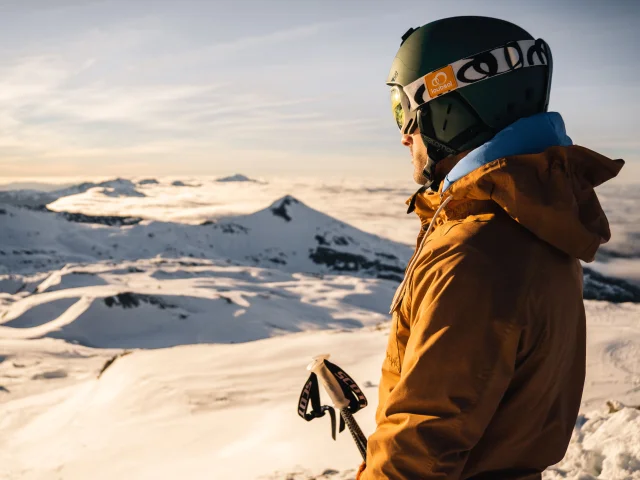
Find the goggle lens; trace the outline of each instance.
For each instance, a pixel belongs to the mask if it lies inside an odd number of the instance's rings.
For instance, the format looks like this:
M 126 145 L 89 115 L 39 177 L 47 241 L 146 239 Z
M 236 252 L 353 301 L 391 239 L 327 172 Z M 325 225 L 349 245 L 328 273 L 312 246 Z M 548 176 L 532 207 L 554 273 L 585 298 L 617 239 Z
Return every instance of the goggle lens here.
M 404 110 L 402 104 L 402 94 L 398 86 L 391 89 L 391 100 L 392 112 L 397 125 L 399 129 L 403 129 L 405 119 Z

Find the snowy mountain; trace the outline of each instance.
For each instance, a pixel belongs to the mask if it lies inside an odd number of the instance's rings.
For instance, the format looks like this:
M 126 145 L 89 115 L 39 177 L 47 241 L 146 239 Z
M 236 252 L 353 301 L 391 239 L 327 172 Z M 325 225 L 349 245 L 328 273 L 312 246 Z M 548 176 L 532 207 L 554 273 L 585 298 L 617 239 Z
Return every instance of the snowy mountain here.
M 0 273 L 31 273 L 62 268 L 65 264 L 104 261 L 123 261 L 159 257 L 166 258 L 187 257 L 222 261 L 234 264 L 270 268 L 274 267 L 287 272 L 305 272 L 314 274 L 347 273 L 399 282 L 412 251 L 409 247 L 366 233 L 308 207 L 293 197 L 286 196 L 265 209 L 253 214 L 226 218 L 215 222 L 206 222 L 199 226 L 160 222 L 149 222 L 133 217 L 99 216 L 31 210 L 7 206 L 0 209 Z M 605 276 L 585 267 L 584 298 L 620 302 L 640 302 L 640 288 L 625 281 Z
M 72 262 L 92 262 L 105 259 L 119 261 L 160 256 L 169 258 L 182 257 L 217 259 L 243 265 L 277 267 L 283 271 L 316 273 L 347 272 L 399 281 L 411 252 L 409 247 L 361 231 L 310 208 L 292 197 L 284 197 L 266 209 L 251 215 L 232 217 L 198 226 L 160 222 L 141 222 L 137 219 L 111 217 L 99 222 L 108 225 L 129 225 L 122 228 L 70 223 L 66 220 L 91 221 L 91 217 L 74 214 L 55 214 L 6 206 L 0 218 L 0 257 L 6 270 L 14 272 L 30 272 L 59 267 Z
M 198 187 L 201 185 L 196 184 L 192 184 L 186 183 L 180 180 L 176 180 L 172 182 L 171 181 L 171 185 L 175 187 Z
M 159 184 L 158 180 L 157 180 L 153 178 L 147 178 L 149 179 L 144 179 L 137 182 L 138 185 L 157 185 Z
M 242 256 L 256 265 L 277 265 L 285 271 L 292 271 L 322 273 L 329 272 L 348 272 L 401 281 L 405 266 L 411 254 L 411 248 L 361 231 L 308 207 L 291 196 L 285 196 L 266 209 L 250 215 L 229 218 L 210 226 L 217 230 L 235 235 L 234 242 L 221 243 L 217 249 L 224 257 L 237 259 Z
M 250 178 L 244 175 L 240 174 L 236 174 L 234 175 L 220 178 L 215 181 L 218 182 L 257 182 L 257 180 L 250 179 Z
M 56 187 L 51 195 L 52 185 L 41 185 L 46 191 L 21 191 L 0 192 L 0 204 L 24 204 L 37 207 L 47 204 L 49 209 L 62 212 L 72 212 L 95 217 L 105 216 L 116 217 L 127 216 L 152 220 L 196 224 L 233 215 L 245 215 L 261 209 L 276 198 L 289 194 L 299 199 L 303 198 L 306 204 L 359 229 L 402 243 L 413 246 L 418 227 L 416 215 L 406 215 L 405 201 L 414 191 L 413 187 L 391 182 L 373 183 L 364 180 L 356 181 L 338 180 L 331 183 L 316 179 L 294 179 L 270 178 L 269 182 L 245 181 L 219 182 L 215 179 L 201 178 L 198 183 L 182 181 L 187 188 L 174 189 L 170 179 L 148 177 L 135 182 L 123 179 L 106 182 L 80 182 L 67 188 Z M 599 189 L 599 194 L 610 221 L 612 232 L 612 240 L 599 250 L 596 262 L 588 267 L 606 276 L 624 278 L 640 286 L 639 214 L 636 207 L 640 199 L 640 189 L 635 186 L 609 188 L 606 184 Z M 242 180 L 247 176 L 238 174 L 227 178 Z M 113 188 L 113 194 L 103 193 L 103 188 Z M 33 182 L 22 183 L 26 186 L 37 187 Z
M 136 189 L 136 184 L 129 180 L 121 179 L 115 179 L 117 180 L 107 181 L 96 185 L 96 188 L 102 188 L 100 192 L 104 195 L 114 197 L 143 197 L 146 195 Z M 60 196 L 68 196 L 69 194 Z
M 34 181 L 19 181 L 0 184 L 0 191 L 7 191 L 26 190 L 46 192 L 57 190 L 71 186 L 75 183 L 71 182 L 63 183 L 50 183 Z
M 136 185 L 130 180 L 119 178 L 98 183 L 85 182 L 68 187 L 51 191 L 29 190 L 14 190 L 0 191 L 0 204 L 37 207 L 47 205 L 55 201 L 60 198 L 85 193 L 92 189 L 98 189 L 97 192 L 105 196 L 112 197 L 121 197 L 125 196 L 142 197 L 146 195 L 136 189 Z
M 14 190 L 0 191 L 0 205 L 15 205 L 35 207 L 46 205 L 54 201 L 58 198 L 57 191 L 48 192 L 37 190 L 22 189 L 20 190 Z

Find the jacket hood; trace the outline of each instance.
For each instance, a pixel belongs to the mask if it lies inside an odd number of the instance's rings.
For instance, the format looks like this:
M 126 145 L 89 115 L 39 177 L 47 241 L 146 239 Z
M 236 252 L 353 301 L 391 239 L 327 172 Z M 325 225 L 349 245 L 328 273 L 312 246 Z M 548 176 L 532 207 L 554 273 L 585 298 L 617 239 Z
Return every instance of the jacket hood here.
M 566 134 L 563 120 L 559 113 L 552 112 L 539 114 L 519 120 L 497 134 L 493 139 L 468 153 L 456 163 L 446 176 L 439 193 L 418 193 L 415 199 L 416 212 L 423 220 L 432 218 L 436 209 L 446 197 L 451 197 L 452 208 L 470 200 L 495 202 L 510 216 L 541 239 L 572 256 L 588 262 L 593 260 L 599 245 L 610 239 L 609 223 L 593 188 L 616 176 L 624 164 L 624 160 L 612 160 L 586 148 L 572 145 L 572 141 Z

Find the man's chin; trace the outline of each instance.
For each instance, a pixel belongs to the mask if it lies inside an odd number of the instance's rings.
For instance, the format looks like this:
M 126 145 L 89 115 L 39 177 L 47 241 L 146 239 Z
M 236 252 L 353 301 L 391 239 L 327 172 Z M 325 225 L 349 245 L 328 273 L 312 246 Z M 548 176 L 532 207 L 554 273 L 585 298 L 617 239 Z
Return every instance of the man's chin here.
M 424 185 L 428 180 L 422 173 L 421 171 L 415 171 L 413 175 L 413 178 L 415 182 L 419 185 Z

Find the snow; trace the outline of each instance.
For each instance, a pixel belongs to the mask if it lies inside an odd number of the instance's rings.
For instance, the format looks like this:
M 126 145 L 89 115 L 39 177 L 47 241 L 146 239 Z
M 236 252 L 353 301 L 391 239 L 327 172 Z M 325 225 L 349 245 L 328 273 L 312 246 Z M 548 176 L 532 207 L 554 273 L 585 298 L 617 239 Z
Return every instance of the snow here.
M 178 188 L 163 180 L 136 183 L 120 179 L 110 184 L 70 189 L 48 208 L 78 213 L 74 215 L 15 207 L 15 201 L 1 206 L 0 231 L 0 479 L 214 478 L 269 479 L 353 479 L 361 458 L 347 432 L 332 442 L 327 418 L 306 422 L 296 415 L 297 400 L 308 373 L 305 368 L 311 356 L 326 352 L 358 382 L 370 404 L 355 416 L 366 434 L 373 432 L 379 375 L 389 330 L 387 308 L 397 284 L 396 271 L 409 257 L 417 226 L 402 216 L 404 189 L 382 185 L 301 185 L 202 182 L 201 186 Z M 594 300 L 585 301 L 588 321 L 587 375 L 581 411 L 566 457 L 544 473 L 544 479 L 640 479 L 640 412 L 632 407 L 640 405 L 640 306 L 628 284 L 587 271 L 586 286 Z M 611 223 L 625 229 L 625 240 L 611 247 L 613 251 L 635 252 L 629 242 L 639 233 L 614 210 Z M 214 215 L 202 205 L 214 199 L 228 215 Z M 628 204 L 613 191 L 614 203 L 627 211 Z M 139 218 L 134 224 L 123 220 L 123 213 Z M 144 197 L 131 194 L 131 189 L 144 191 Z M 342 212 L 339 220 L 327 212 Z
M 0 204 L 23 205 L 34 207 L 38 207 L 52 203 L 60 198 L 81 196 L 85 194 L 98 199 L 105 196 L 116 198 L 129 196 L 130 197 L 144 197 L 145 194 L 137 190 L 135 183 L 128 179 L 116 178 L 118 179 L 109 180 L 98 183 L 90 182 L 83 182 L 79 184 L 68 186 L 62 188 L 41 190 L 21 189 L 12 189 L 4 191 L 0 191 Z
M 27 210 L 11 206 L 5 208 L 6 213 L 0 216 L 0 227 L 3 233 L 0 252 L 5 270 L 20 273 L 58 268 L 69 263 L 94 261 L 104 259 L 117 261 L 144 258 L 189 256 L 195 258 L 218 259 L 239 264 L 261 266 L 279 266 L 282 271 L 325 273 L 337 271 L 359 272 L 386 278 L 400 279 L 411 252 L 409 247 L 359 230 L 312 209 L 290 196 L 286 196 L 265 209 L 253 214 L 231 217 L 197 226 L 164 222 L 144 222 L 128 217 L 107 217 L 99 223 L 118 226 L 114 228 L 91 224 L 95 217 L 87 217 L 83 214 L 57 216 L 47 212 Z
M 361 302 L 368 296 L 389 298 L 396 285 L 391 282 L 377 282 L 373 279 L 339 276 L 315 276 L 247 267 L 224 266 L 205 261 L 197 263 L 178 259 L 174 261 L 141 261 L 110 266 L 102 264 L 56 272 L 36 287 L 37 294 L 19 298 L 5 308 L 0 316 L 0 336 L 6 338 L 28 338 L 53 337 L 88 346 L 112 348 L 157 348 L 194 343 L 233 343 L 250 341 L 287 333 L 320 329 L 357 328 L 386 320 L 386 302 Z
M 593 479 L 640 479 L 640 410 L 633 408 L 621 408 L 618 412 L 610 409 L 602 409 L 579 417 L 568 451 L 562 462 L 547 471 L 544 476 L 547 480 L 568 479 L 582 480 Z
M 330 181 L 305 178 L 267 178 L 259 182 L 218 182 L 216 177 L 180 178 L 148 177 L 158 183 L 141 184 L 142 178 L 136 184 L 136 190 L 145 195 L 111 197 L 102 193 L 99 187 L 107 182 L 81 182 L 74 186 L 57 190 L 53 196 L 48 192 L 0 192 L 0 204 L 25 204 L 36 206 L 46 204 L 53 211 L 76 212 L 96 216 L 125 216 L 165 222 L 177 222 L 197 225 L 207 221 L 215 221 L 225 217 L 250 214 L 266 208 L 276 199 L 291 195 L 310 207 L 358 229 L 413 247 L 419 226 L 414 213 L 407 216 L 404 201 L 415 192 L 417 186 L 409 181 L 405 183 L 336 178 Z M 637 207 L 640 197 L 640 188 L 636 185 L 605 185 L 598 188 L 598 195 L 608 215 L 612 232 L 612 240 L 601 249 L 596 262 L 588 266 L 601 273 L 625 279 L 640 285 L 640 235 L 638 228 L 640 217 Z M 192 186 L 185 188 L 172 187 L 171 182 L 177 180 Z
M 306 331 L 238 344 L 186 345 L 171 348 L 138 350 L 115 361 L 99 378 L 95 378 L 107 357 L 102 349 L 92 349 L 46 338 L 2 340 L 5 361 L 0 366 L 2 375 L 20 375 L 4 385 L 16 398 L 0 403 L 2 410 L 0 452 L 7 457 L 0 464 L 0 477 L 46 478 L 56 472 L 68 478 L 173 478 L 181 473 L 189 478 L 267 478 L 278 471 L 288 474 L 301 469 L 316 476 L 331 468 L 347 478 L 360 460 L 348 434 L 341 435 L 336 443 L 331 440 L 328 420 L 320 419 L 307 424 L 295 414 L 296 399 L 308 373 L 304 368 L 311 354 L 332 350 L 334 360 L 359 382 L 371 404 L 356 416 L 365 432 L 373 431 L 378 377 L 386 343 L 387 323 L 342 331 L 332 329 Z M 594 419 L 578 428 L 566 460 L 552 472 L 569 471 L 567 478 L 579 478 L 585 472 L 596 478 L 625 478 L 617 469 L 621 458 L 627 458 L 626 466 L 640 458 L 637 451 L 638 418 L 625 410 L 611 415 L 594 414 L 588 406 L 585 418 Z M 630 388 L 634 379 L 625 379 L 635 362 L 634 358 L 604 359 L 596 365 L 591 364 L 585 395 L 586 406 L 595 401 L 599 405 L 600 384 L 614 379 Z M 624 323 L 640 313 L 640 306 L 587 302 L 590 323 Z M 598 477 L 588 460 L 596 454 L 608 468 Z M 34 351 L 48 360 L 35 366 Z M 597 350 L 590 341 L 590 358 L 598 359 Z M 28 372 L 11 364 L 31 363 Z M 85 363 L 79 360 L 90 352 L 95 356 Z M 621 329 L 617 336 L 618 342 L 627 332 Z M 260 462 L 247 462 L 246 458 L 259 458 Z M 39 451 L 37 464 L 30 460 Z M 637 393 L 628 399 L 640 400 Z M 48 371 L 51 378 L 41 378 Z
M 398 242 L 413 245 L 418 228 L 415 215 L 407 215 L 404 201 L 416 190 L 410 183 L 406 186 L 394 184 L 373 185 L 364 182 L 342 181 L 328 183 L 305 179 L 289 180 L 274 178 L 259 182 L 218 182 L 216 178 L 180 179 L 166 178 L 154 178 L 159 183 L 142 185 L 137 188 L 144 193 L 146 197 L 112 198 L 88 192 L 73 196 L 59 197 L 47 206 L 54 211 L 81 212 L 88 215 L 126 215 L 152 220 L 199 224 L 225 217 L 250 214 L 266 208 L 277 199 L 290 195 L 312 208 L 369 233 L 373 233 Z M 199 183 L 200 187 L 176 188 L 170 184 L 176 180 L 191 184 Z

